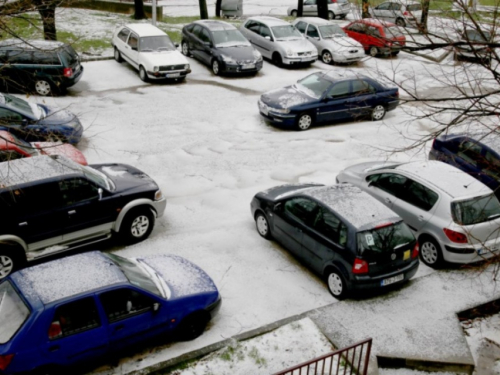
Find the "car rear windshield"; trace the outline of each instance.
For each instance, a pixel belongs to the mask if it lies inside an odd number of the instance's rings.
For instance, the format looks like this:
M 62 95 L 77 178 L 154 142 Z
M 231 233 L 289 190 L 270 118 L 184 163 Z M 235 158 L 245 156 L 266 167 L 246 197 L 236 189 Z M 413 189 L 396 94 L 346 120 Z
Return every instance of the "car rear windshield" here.
M 146 37 L 140 38 L 140 52 L 145 52 L 162 51 L 160 50 L 167 51 L 172 51 L 176 50 L 176 48 L 170 39 L 167 35 L 161 35 L 159 36 Z
M 30 314 L 29 309 L 20 297 L 9 281 L 4 281 L 0 286 L 0 321 L 2 322 L 0 325 L 0 344 L 5 344 L 10 340 L 23 324 Z
M 402 222 L 391 224 L 372 229 L 366 231 L 358 232 L 357 237 L 358 251 L 358 255 L 363 256 L 372 256 L 378 254 L 390 252 L 396 249 L 415 241 L 415 237 L 409 228 Z
M 215 46 L 221 48 L 227 47 L 250 46 L 250 44 L 247 39 L 243 36 L 239 30 L 221 30 L 219 31 L 212 31 L 214 43 Z
M 491 35 L 490 33 L 485 31 L 484 30 L 482 34 L 477 30 L 466 30 L 465 34 L 465 38 L 470 41 L 481 42 L 486 42 L 490 40 L 491 39 Z M 484 36 L 485 37 L 487 38 L 485 40 Z
M 470 225 L 484 222 L 495 219 L 500 217 L 500 203 L 493 193 L 486 196 L 460 201 L 452 202 L 452 215 L 455 222 L 461 225 Z
M 390 26 L 392 27 L 388 27 L 384 28 L 386 38 L 395 38 L 403 36 L 403 35 L 397 26 Z
M 71 66 L 75 65 L 78 61 L 78 55 L 71 45 L 66 45 L 61 51 L 62 56 L 66 61 L 69 66 Z
M 302 39 L 302 35 L 294 26 L 290 25 L 286 25 L 282 26 L 278 26 L 272 27 L 272 30 L 277 40 L 290 39 L 290 40 L 297 39 Z
M 319 26 L 319 29 L 323 38 L 330 38 L 342 36 L 346 36 L 345 32 L 337 25 L 326 25 L 324 26 Z
M 408 6 L 406 7 L 408 11 L 412 12 L 417 11 L 421 11 L 422 9 L 422 8 L 421 4 L 408 4 L 410 5 L 406 5 Z

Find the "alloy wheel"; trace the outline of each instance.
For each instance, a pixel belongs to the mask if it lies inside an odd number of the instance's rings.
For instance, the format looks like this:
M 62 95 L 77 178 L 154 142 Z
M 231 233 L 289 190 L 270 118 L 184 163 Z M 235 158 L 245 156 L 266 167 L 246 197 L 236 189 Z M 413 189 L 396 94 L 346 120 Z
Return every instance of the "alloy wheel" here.
M 219 74 L 219 64 L 217 60 L 214 60 L 212 63 L 212 69 L 214 74 L 217 75 Z
M 51 87 L 50 83 L 44 80 L 37 80 L 35 84 L 35 88 L 36 92 L 40 95 L 45 96 L 49 95 L 51 92 Z
M 378 105 L 372 109 L 372 118 L 374 121 L 378 121 L 382 119 L 384 117 L 385 113 L 385 109 L 382 105 Z
M 144 215 L 140 215 L 133 220 L 131 227 L 131 232 L 134 237 L 139 238 L 143 236 L 148 230 L 150 223 L 148 217 Z
M 327 64 L 330 64 L 332 61 L 332 56 L 330 52 L 328 51 L 324 51 L 322 55 L 322 61 Z
M 6 277 L 13 271 L 14 265 L 12 258 L 6 255 L 0 255 L 0 280 Z
M 298 121 L 298 128 L 301 130 L 305 130 L 309 129 L 312 124 L 312 119 L 311 115 L 307 114 L 305 114 L 301 116 Z
M 331 273 L 328 277 L 328 286 L 331 292 L 334 296 L 338 296 L 342 294 L 344 286 L 343 285 L 342 279 L 340 277 L 337 273 Z
M 268 223 L 265 217 L 261 215 L 260 214 L 257 218 L 257 223 L 256 223 L 258 231 L 261 236 L 266 237 L 267 235 L 269 230 Z
M 421 245 L 420 250 L 422 258 L 426 264 L 430 265 L 435 264 L 438 260 L 438 250 L 434 244 L 430 242 L 426 241 Z

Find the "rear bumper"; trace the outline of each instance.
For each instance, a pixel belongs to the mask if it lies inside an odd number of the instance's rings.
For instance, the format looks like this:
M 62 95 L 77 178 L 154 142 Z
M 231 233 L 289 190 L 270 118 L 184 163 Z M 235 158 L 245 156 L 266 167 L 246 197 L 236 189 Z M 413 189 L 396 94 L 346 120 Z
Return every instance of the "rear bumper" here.
M 387 111 L 390 111 L 395 109 L 399 104 L 399 100 L 393 100 L 395 101 L 391 101 L 387 103 Z
M 499 256 L 500 252 L 500 243 L 495 243 L 494 241 L 491 243 L 479 244 L 476 246 L 472 246 L 470 245 L 461 247 L 454 245 L 444 245 L 443 257 L 447 262 L 465 264 L 479 262 L 491 258 L 495 256 Z
M 207 310 L 210 314 L 212 319 L 217 315 L 220 309 L 222 301 L 220 294 L 218 298 L 213 304 L 212 304 L 207 307 Z
M 396 276 L 403 275 L 403 279 L 387 286 L 392 285 L 399 284 L 409 280 L 415 275 L 418 269 L 419 265 L 418 259 L 415 259 L 406 267 L 387 274 L 380 275 L 376 277 L 364 276 L 355 276 L 351 281 L 351 288 L 354 290 L 363 290 L 381 288 L 386 287 L 382 285 L 382 281 Z

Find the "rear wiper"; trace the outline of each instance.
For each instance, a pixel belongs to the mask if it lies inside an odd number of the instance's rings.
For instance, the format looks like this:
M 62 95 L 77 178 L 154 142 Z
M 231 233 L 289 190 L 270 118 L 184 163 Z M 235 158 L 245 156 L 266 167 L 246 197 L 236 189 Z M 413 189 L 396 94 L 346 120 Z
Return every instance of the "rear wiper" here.
M 487 220 L 492 220 L 497 218 L 500 217 L 500 214 L 494 214 L 489 216 L 488 216 Z
M 410 242 L 405 243 L 401 244 L 400 244 L 394 247 L 393 250 L 395 250 L 404 246 L 408 245 Z

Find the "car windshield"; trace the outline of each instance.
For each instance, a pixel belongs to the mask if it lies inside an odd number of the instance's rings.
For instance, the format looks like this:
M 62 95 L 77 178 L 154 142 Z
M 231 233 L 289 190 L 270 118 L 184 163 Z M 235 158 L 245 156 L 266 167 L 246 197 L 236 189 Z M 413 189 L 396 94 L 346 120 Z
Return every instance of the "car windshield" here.
M 489 195 L 461 201 L 452 202 L 452 215 L 455 222 L 461 225 L 471 225 L 493 220 L 500 217 L 500 203 L 493 193 Z
M 465 35 L 465 39 L 470 41 L 479 42 L 486 42 L 491 39 L 491 35 L 489 32 L 483 31 L 483 35 L 487 38 L 485 39 L 478 30 L 466 30 Z
M 323 74 L 319 73 L 315 73 L 306 77 L 298 82 L 294 87 L 298 90 L 308 95 L 317 99 L 321 98 L 323 94 L 332 84 L 332 82 L 328 80 L 323 78 Z
M 57 158 L 58 161 L 73 169 L 83 172 L 87 178 L 97 184 L 97 185 L 110 191 L 114 190 L 114 185 L 112 181 L 103 173 L 89 166 L 85 166 L 78 164 L 70 159 L 64 158 Z
M 420 11 L 422 10 L 422 8 L 421 4 L 410 4 L 406 6 L 407 10 L 411 12 Z
M 177 50 L 175 46 L 167 35 L 163 35 L 159 36 L 146 37 L 140 38 L 140 52 L 164 51 L 172 51 Z
M 9 281 L 5 281 L 0 284 L 0 320 L 3 324 L 0 324 L 0 344 L 5 344 L 10 340 L 23 324 L 30 314 L 30 311 L 17 292 L 13 287 Z
M 399 223 L 387 225 L 365 231 L 358 232 L 357 236 L 358 252 L 359 255 L 370 256 L 383 253 L 391 252 L 396 249 L 415 241 L 415 237 L 407 225 L 400 221 Z
M 3 101 L 6 105 L 15 110 L 21 112 L 34 119 L 39 119 L 42 117 L 43 111 L 39 105 L 30 103 L 22 99 L 13 96 L 8 94 L 2 94 L 4 100 Z
M 392 26 L 390 27 L 385 27 L 384 30 L 386 37 L 387 38 L 395 38 L 403 36 L 402 32 L 398 29 L 400 28 L 396 26 Z
M 117 265 L 127 278 L 131 284 L 139 287 L 157 295 L 162 296 L 154 281 L 151 278 L 145 271 L 134 262 L 128 259 L 112 254 L 104 253 L 113 263 Z
M 319 26 L 319 29 L 321 34 L 323 38 L 328 38 L 341 37 L 346 36 L 345 32 L 337 25 L 327 25 L 323 26 Z
M 239 30 L 221 30 L 219 31 L 212 31 L 214 44 L 215 46 L 221 48 L 228 47 L 251 46 L 247 39 L 243 36 Z
M 277 40 L 284 40 L 286 39 L 291 40 L 302 39 L 303 37 L 301 33 L 291 25 L 285 25 L 281 26 L 276 26 L 271 28 L 276 39 Z
M 65 45 L 63 49 L 61 51 L 61 55 L 65 57 L 69 66 L 72 66 L 78 62 L 78 55 L 71 45 Z

